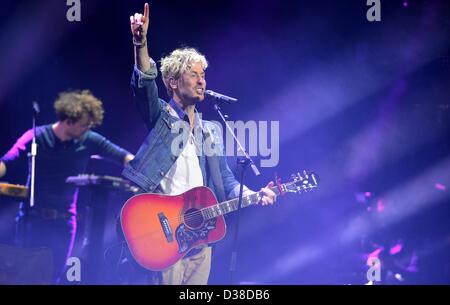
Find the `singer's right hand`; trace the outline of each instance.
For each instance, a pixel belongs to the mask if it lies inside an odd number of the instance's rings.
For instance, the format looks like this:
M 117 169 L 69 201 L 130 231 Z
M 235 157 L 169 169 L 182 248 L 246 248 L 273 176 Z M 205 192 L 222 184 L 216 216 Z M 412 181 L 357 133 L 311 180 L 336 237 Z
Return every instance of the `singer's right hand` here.
M 145 2 L 144 9 L 144 15 L 137 13 L 134 14 L 134 16 L 130 16 L 130 20 L 131 30 L 133 37 L 135 41 L 140 43 L 144 43 L 146 38 L 147 33 L 149 24 L 149 4 Z

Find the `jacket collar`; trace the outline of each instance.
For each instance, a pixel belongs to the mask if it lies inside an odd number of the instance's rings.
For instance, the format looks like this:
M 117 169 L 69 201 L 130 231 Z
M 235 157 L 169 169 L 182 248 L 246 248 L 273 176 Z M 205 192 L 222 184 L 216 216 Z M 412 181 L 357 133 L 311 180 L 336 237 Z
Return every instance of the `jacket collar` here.
M 179 116 L 177 117 L 188 122 L 187 113 L 180 107 L 176 101 L 172 98 L 169 103 L 169 105 L 173 111 L 168 110 L 172 115 Z M 203 130 L 203 122 L 201 117 L 201 113 L 199 113 L 196 108 L 195 111 L 195 127 L 201 127 Z

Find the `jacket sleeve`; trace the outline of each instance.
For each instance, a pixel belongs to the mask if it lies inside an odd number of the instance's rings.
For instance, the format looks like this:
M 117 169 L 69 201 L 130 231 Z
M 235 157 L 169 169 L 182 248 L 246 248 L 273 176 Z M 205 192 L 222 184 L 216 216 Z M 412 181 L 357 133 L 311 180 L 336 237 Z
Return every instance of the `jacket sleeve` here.
M 156 64 L 151 58 L 151 67 L 149 71 L 143 72 L 134 67 L 131 80 L 131 87 L 133 95 L 133 98 L 137 106 L 138 110 L 148 129 L 154 128 L 153 127 L 162 110 L 162 104 L 158 96 L 158 89 L 155 80 L 157 76 L 157 71 Z

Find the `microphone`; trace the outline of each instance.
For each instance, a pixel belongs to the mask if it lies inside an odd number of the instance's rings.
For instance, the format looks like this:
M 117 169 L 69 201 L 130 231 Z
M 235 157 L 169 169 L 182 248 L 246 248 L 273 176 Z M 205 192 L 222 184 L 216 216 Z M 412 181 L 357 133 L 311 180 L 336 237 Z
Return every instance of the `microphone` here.
M 205 96 L 222 102 L 233 103 L 237 102 L 238 100 L 238 99 L 231 97 L 218 93 L 215 92 L 211 90 L 206 90 L 205 92 Z
M 34 114 L 36 114 L 36 115 L 40 113 L 40 110 L 39 105 L 37 101 L 33 101 L 32 104 L 32 106 Z

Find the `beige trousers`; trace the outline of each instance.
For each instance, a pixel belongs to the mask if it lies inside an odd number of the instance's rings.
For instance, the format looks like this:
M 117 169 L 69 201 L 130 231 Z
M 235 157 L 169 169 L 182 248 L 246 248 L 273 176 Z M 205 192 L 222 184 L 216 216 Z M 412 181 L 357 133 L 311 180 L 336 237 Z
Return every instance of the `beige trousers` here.
M 182 259 L 171 267 L 161 272 L 158 277 L 157 284 L 164 285 L 207 285 L 211 267 L 211 258 L 212 252 L 211 247 L 204 247 L 200 252 L 190 257 Z

